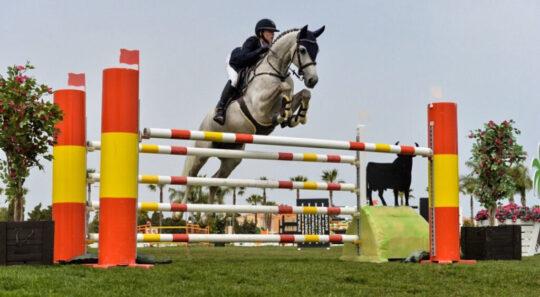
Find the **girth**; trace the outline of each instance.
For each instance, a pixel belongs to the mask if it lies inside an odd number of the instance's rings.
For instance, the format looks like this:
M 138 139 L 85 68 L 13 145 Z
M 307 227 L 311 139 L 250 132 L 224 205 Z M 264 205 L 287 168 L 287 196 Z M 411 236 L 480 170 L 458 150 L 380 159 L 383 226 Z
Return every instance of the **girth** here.
M 274 124 L 264 125 L 260 124 L 259 122 L 255 120 L 249 111 L 243 97 L 242 97 L 237 100 L 240 106 L 241 110 L 241 111 L 244 115 L 251 123 L 255 128 L 255 133 L 253 134 L 267 135 L 271 133 L 274 130 L 275 126 Z

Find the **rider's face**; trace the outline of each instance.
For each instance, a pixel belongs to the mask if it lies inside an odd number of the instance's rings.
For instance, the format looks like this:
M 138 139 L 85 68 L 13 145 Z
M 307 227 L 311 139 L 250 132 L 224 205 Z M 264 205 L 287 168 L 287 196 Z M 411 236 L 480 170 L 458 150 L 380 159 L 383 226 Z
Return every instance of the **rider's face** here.
M 263 34 L 264 39 L 269 42 L 272 42 L 274 37 L 274 32 L 270 30 L 263 30 L 262 34 Z

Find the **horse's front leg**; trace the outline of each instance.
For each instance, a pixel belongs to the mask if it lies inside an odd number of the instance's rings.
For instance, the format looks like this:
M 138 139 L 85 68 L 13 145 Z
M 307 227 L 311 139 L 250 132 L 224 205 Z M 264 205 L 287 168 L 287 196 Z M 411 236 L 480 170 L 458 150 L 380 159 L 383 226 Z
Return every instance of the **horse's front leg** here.
M 281 100 L 281 104 L 280 111 L 273 115 L 273 119 L 272 120 L 275 125 L 279 124 L 284 125 L 288 122 L 292 115 L 294 109 L 292 106 L 293 100 L 291 96 L 292 88 L 290 84 L 286 82 L 282 82 L 277 89 L 276 87 L 275 93 L 270 97 L 279 96 Z
M 309 102 L 311 98 L 311 93 L 308 89 L 303 89 L 294 95 L 292 101 L 292 110 L 294 111 L 298 109 L 297 113 L 291 117 L 291 118 L 288 122 L 288 127 L 296 127 L 299 123 L 306 124 L 307 120 L 307 111 L 309 107 Z

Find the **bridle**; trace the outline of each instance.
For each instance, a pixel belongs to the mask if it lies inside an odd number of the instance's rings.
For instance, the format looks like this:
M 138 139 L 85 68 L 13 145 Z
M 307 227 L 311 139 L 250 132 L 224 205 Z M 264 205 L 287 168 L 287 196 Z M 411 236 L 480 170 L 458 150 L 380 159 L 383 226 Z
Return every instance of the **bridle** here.
M 316 41 L 307 39 L 297 39 L 296 43 L 296 47 L 291 59 L 291 60 L 286 68 L 286 73 L 284 74 L 279 71 L 269 60 L 270 54 L 276 56 L 275 52 L 270 48 L 268 52 L 265 57 L 267 62 L 270 66 L 274 72 L 265 72 L 257 73 L 256 71 L 258 67 L 264 59 L 261 59 L 255 66 L 253 70 L 254 75 L 249 79 L 248 84 L 257 76 L 264 75 L 268 75 L 278 77 L 281 81 L 285 81 L 288 76 L 289 78 L 291 72 L 302 81 L 304 73 L 303 70 L 307 67 L 318 64 L 314 61 L 304 64 L 302 62 L 301 55 L 299 55 L 299 47 L 301 42 L 305 42 L 316 43 Z M 294 60 L 295 54 L 298 60 L 298 74 L 294 70 L 290 68 Z M 292 71 L 289 73 L 289 68 Z

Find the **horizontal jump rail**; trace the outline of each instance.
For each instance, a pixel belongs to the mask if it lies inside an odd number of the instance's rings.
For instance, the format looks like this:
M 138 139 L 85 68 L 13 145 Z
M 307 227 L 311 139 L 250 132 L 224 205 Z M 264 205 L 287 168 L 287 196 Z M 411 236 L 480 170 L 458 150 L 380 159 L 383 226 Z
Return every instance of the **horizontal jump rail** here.
M 255 135 L 251 134 L 229 133 L 205 131 L 152 128 L 144 128 L 143 135 L 148 138 L 162 138 L 175 139 L 198 140 L 228 143 L 246 143 L 271 145 L 294 146 L 316 148 L 346 150 L 375 152 L 386 153 L 391 153 L 407 155 L 418 155 L 428 157 L 432 155 L 432 149 L 425 147 L 421 147 L 397 145 L 359 142 L 317 139 L 276 136 Z
M 180 146 L 175 146 L 148 144 L 139 144 L 139 152 L 144 153 L 182 155 L 201 156 L 208 157 L 254 159 L 291 161 L 318 162 L 347 163 L 355 164 L 356 158 L 353 156 L 304 153 L 276 152 L 249 151 L 220 149 L 200 148 Z M 87 147 L 89 151 L 100 150 L 101 146 L 101 141 L 87 141 Z
M 286 181 L 255 180 L 247 179 L 212 178 L 176 176 L 141 175 L 138 176 L 138 182 L 144 184 L 163 184 L 182 185 L 205 186 L 218 186 L 241 187 L 268 188 L 293 189 L 314 190 L 348 191 L 355 191 L 356 189 L 354 184 L 339 183 L 332 183 L 312 182 L 308 181 L 304 182 Z M 96 182 L 100 180 L 100 173 L 89 173 L 88 177 L 91 181 Z
M 281 234 L 272 235 L 234 234 L 137 234 L 137 242 L 186 242 L 190 243 L 207 242 L 217 243 L 240 242 L 263 242 L 286 243 L 318 242 L 323 243 L 350 243 L 348 242 L 358 243 L 358 235 L 303 235 Z M 88 239 L 95 241 L 99 241 L 99 234 L 95 233 L 90 233 Z
M 138 205 L 138 209 L 142 211 L 166 211 L 189 212 L 225 213 L 258 213 L 281 214 L 319 214 L 338 215 L 342 214 L 347 215 L 352 215 L 357 212 L 356 208 L 350 207 L 325 207 L 303 206 L 298 207 L 294 206 L 263 206 L 241 205 L 229 205 L 207 204 L 191 204 L 169 203 L 139 202 Z M 95 209 L 99 209 L 99 201 L 91 201 L 89 207 Z

